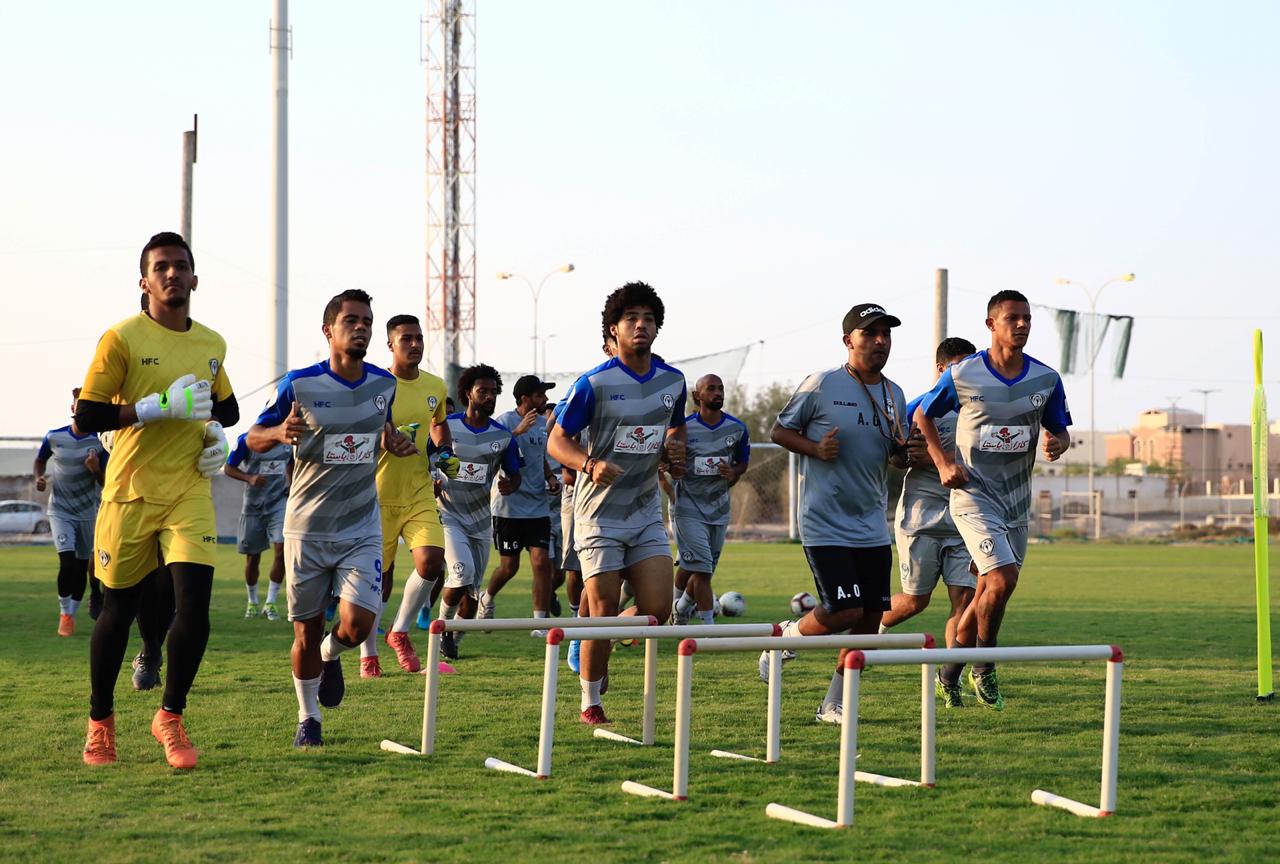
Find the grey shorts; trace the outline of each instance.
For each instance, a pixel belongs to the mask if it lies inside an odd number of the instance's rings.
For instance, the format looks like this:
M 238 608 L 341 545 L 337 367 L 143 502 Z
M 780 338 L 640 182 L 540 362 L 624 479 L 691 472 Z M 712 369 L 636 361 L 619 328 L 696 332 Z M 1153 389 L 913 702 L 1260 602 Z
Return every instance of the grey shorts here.
M 239 554 L 251 555 L 265 552 L 274 544 L 284 543 L 283 531 L 284 509 L 280 509 L 265 513 L 257 512 L 241 513 L 237 533 L 237 550 Z
M 679 564 L 681 568 L 692 573 L 709 574 L 714 573 L 724 545 L 727 531 L 727 525 L 716 525 L 685 517 L 674 517 L 674 533 L 679 555 Z
M 580 573 L 582 568 L 580 560 L 575 547 L 575 532 L 574 523 L 573 500 L 571 495 L 566 495 L 561 510 L 561 539 L 563 550 L 563 558 L 560 564 L 560 569 Z
M 445 541 L 444 550 L 446 570 L 444 584 L 444 588 L 466 588 L 473 596 L 478 595 L 478 589 L 483 580 L 493 542 L 491 530 L 472 536 L 465 531 L 449 524 L 443 524 Z
M 74 520 L 52 514 L 48 516 L 56 553 L 73 552 L 76 559 L 87 560 L 92 556 L 94 545 L 93 539 L 96 516 L 96 511 L 88 520 Z
M 918 596 L 931 594 L 937 585 L 940 575 L 944 584 L 950 587 L 976 588 L 977 578 L 969 569 L 971 558 L 962 539 L 958 536 L 908 535 L 896 530 L 896 542 L 899 560 L 900 587 L 905 594 Z
M 382 609 L 382 579 L 381 534 L 344 541 L 319 541 L 286 537 L 284 543 L 287 594 L 290 621 L 310 619 L 323 614 L 334 596 L 375 613 Z
M 562 561 L 564 557 L 563 536 L 562 523 L 558 513 L 550 518 L 550 543 L 549 556 L 555 569 L 563 569 Z
M 1014 564 L 1020 568 L 1025 560 L 1028 537 L 1028 526 L 1010 526 L 999 519 L 979 513 L 953 513 L 953 520 L 980 574 L 984 574 L 998 567 Z
M 605 572 L 622 571 L 644 560 L 654 557 L 671 557 L 670 538 L 661 519 L 633 528 L 606 528 L 578 522 L 574 528 L 574 540 L 581 566 L 581 572 L 584 580 Z

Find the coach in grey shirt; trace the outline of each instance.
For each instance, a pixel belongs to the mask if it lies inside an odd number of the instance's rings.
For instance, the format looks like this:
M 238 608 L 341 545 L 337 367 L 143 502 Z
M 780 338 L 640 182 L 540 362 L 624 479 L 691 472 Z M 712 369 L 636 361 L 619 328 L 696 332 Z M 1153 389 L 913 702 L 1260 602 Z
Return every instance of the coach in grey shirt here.
M 779 415 L 770 435 L 773 441 L 800 456 L 800 534 L 820 600 L 819 606 L 798 621 L 785 624 L 785 635 L 817 635 L 841 632 L 875 633 L 890 602 L 891 541 L 887 520 L 888 464 L 906 467 L 904 397 L 902 389 L 881 373 L 891 352 L 892 329 L 902 323 L 877 304 L 867 303 L 853 307 L 842 320 L 842 334 L 848 357 L 844 365 L 808 376 Z M 840 665 L 816 717 L 821 721 L 839 723 L 842 718 L 843 675 Z M 762 652 L 759 669 L 763 680 L 768 676 L 767 652 Z

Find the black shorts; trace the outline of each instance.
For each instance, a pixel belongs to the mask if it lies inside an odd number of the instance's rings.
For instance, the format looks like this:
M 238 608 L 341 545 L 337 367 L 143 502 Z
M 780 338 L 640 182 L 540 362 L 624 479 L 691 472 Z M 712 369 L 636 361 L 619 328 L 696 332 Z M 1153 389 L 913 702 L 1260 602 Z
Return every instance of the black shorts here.
M 510 518 L 494 516 L 493 521 L 493 532 L 495 548 L 501 556 L 519 555 L 522 550 L 534 548 L 549 550 L 551 541 L 550 517 L 528 518 Z
M 862 609 L 874 613 L 890 609 L 890 577 L 892 566 L 892 549 L 890 545 L 859 548 L 832 546 L 805 546 L 804 551 L 813 574 L 821 605 L 828 612 L 836 612 L 852 609 Z

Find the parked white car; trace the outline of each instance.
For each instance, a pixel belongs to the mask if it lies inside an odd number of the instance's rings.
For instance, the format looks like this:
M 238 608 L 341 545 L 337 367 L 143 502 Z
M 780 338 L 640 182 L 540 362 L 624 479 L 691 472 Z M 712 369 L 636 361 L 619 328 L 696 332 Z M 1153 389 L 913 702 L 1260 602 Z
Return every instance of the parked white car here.
M 35 502 L 24 500 L 0 500 L 0 533 L 46 534 L 50 531 L 49 521 L 42 507 Z

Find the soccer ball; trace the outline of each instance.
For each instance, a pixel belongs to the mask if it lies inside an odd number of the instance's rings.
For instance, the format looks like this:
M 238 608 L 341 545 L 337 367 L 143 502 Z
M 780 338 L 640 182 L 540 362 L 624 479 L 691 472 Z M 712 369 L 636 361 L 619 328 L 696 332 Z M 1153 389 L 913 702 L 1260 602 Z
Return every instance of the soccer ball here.
M 817 602 L 813 595 L 803 591 L 796 594 L 791 598 L 790 607 L 793 614 L 796 618 L 802 617 L 816 607 Z
M 722 614 L 728 617 L 738 617 L 744 614 L 746 605 L 745 599 L 741 593 L 734 591 L 724 593 L 719 598 L 719 604 Z

